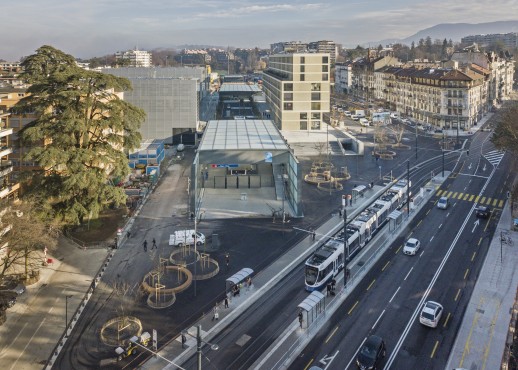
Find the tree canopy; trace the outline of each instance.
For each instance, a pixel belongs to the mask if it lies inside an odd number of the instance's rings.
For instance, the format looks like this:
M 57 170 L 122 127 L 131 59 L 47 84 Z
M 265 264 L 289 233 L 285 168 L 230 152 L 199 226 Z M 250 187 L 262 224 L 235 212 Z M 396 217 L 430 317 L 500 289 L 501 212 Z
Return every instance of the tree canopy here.
M 491 140 L 497 149 L 511 151 L 514 155 L 518 154 L 518 121 L 516 118 L 518 115 L 518 104 L 514 103 L 506 106 L 496 116 L 497 123 Z
M 15 108 L 20 112 L 32 112 L 38 117 L 20 131 L 22 143 L 28 148 L 24 159 L 36 162 L 44 171 L 32 177 L 29 190 L 44 195 L 37 198 L 45 200 L 54 216 L 68 223 L 81 223 L 85 217 L 96 217 L 100 211 L 113 204 L 118 205 L 124 203 L 126 198 L 123 189 L 113 185 L 128 175 L 129 169 L 126 152 L 140 145 L 141 136 L 138 130 L 145 117 L 144 111 L 122 100 L 117 93 L 132 89 L 128 79 L 83 69 L 78 67 L 73 57 L 50 46 L 41 46 L 35 54 L 28 57 L 22 63 L 24 70 L 21 77 L 30 84 L 28 96 L 22 99 Z

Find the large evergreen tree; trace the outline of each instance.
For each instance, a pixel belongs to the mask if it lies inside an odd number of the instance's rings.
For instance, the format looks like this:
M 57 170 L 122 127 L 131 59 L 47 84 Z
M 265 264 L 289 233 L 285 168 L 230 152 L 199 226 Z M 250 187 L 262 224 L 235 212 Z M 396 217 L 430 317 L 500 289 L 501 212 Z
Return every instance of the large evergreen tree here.
M 85 217 L 94 217 L 111 204 L 119 205 L 125 203 L 125 195 L 122 188 L 114 186 L 114 182 L 124 178 L 129 172 L 126 151 L 136 148 L 140 144 L 141 136 L 138 130 L 146 115 L 142 110 L 120 99 L 116 92 L 131 90 L 131 84 L 127 79 L 83 69 L 77 66 L 73 57 L 50 46 L 42 46 L 22 63 L 24 70 L 22 77 L 30 84 L 28 96 L 20 101 L 16 109 L 22 112 L 34 112 L 39 117 L 20 131 L 23 144 L 30 147 L 24 159 L 34 161 L 44 170 L 39 175 L 33 176 L 29 190 L 42 193 L 55 216 L 68 223 L 81 223 Z

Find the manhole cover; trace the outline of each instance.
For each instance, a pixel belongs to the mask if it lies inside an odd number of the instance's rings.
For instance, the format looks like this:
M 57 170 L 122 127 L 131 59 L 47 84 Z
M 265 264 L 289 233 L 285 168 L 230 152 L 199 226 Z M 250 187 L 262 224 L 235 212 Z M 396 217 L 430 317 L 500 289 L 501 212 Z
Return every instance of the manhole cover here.
M 241 347 L 245 345 L 251 338 L 251 337 L 245 334 L 244 333 L 236 343 L 237 345 Z

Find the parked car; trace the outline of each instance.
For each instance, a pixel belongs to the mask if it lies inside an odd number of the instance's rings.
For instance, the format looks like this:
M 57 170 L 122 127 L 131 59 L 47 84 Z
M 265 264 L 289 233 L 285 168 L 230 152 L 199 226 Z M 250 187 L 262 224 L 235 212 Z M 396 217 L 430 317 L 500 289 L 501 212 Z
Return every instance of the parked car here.
M 376 335 L 372 335 L 367 338 L 365 342 L 359 351 L 356 362 L 358 367 L 363 370 L 372 369 L 377 369 L 380 364 L 382 360 L 386 355 L 386 347 L 384 342 L 382 338 Z
M 403 249 L 403 253 L 407 255 L 415 255 L 419 250 L 421 246 L 420 241 L 415 238 L 411 238 L 407 240 Z
M 443 306 L 437 302 L 431 301 L 427 301 L 423 307 L 420 316 L 420 323 L 424 325 L 430 327 L 435 328 L 437 327 L 443 312 Z
M 16 292 L 6 291 L 0 291 L 0 307 L 2 307 L 11 308 L 16 302 L 17 298 L 17 294 Z
M 14 292 L 18 295 L 19 295 L 23 294 L 26 290 L 26 288 L 24 284 L 16 280 L 12 280 L 6 279 L 0 284 L 0 291 L 10 291 Z
M 351 112 L 349 111 L 344 111 L 343 113 L 346 115 L 344 116 L 351 117 Z
M 449 199 L 446 197 L 442 197 L 438 200 L 437 204 L 437 208 L 442 209 L 447 209 L 449 205 Z
M 352 116 L 351 114 L 351 119 L 355 120 L 356 121 L 360 119 L 361 117 L 361 116 L 354 114 Z
M 478 206 L 476 210 L 476 217 L 481 218 L 488 219 L 491 215 L 491 208 L 487 206 Z
M 366 126 L 369 126 L 369 120 L 365 118 L 360 118 L 359 121 L 360 125 L 368 127 Z

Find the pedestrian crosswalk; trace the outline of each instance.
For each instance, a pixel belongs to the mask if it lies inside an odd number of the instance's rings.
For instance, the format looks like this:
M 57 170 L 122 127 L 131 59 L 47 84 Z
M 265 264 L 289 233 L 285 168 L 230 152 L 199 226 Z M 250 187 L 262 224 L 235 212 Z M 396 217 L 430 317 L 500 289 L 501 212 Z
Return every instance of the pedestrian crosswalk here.
M 504 199 L 493 198 L 489 197 L 470 194 L 439 189 L 435 195 L 438 197 L 446 197 L 450 199 L 454 199 L 471 202 L 474 202 L 481 205 L 491 206 L 497 208 L 502 208 L 504 204 Z
M 498 166 L 502 159 L 505 154 L 505 151 L 494 150 L 485 154 L 484 156 L 494 167 Z

